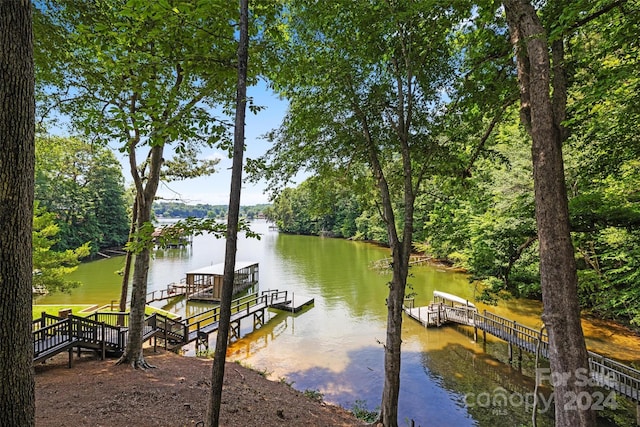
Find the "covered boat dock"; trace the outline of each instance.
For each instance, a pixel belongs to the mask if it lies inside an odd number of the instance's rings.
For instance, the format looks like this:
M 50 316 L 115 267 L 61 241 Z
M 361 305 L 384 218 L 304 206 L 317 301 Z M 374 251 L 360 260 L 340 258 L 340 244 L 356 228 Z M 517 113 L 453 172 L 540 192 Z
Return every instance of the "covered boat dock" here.
M 185 293 L 188 300 L 215 301 L 220 302 L 224 272 L 224 263 L 219 263 L 192 271 L 186 273 Z M 259 270 L 257 262 L 236 262 L 235 267 L 235 274 L 233 292 L 234 295 L 243 291 L 257 284 L 259 277 Z

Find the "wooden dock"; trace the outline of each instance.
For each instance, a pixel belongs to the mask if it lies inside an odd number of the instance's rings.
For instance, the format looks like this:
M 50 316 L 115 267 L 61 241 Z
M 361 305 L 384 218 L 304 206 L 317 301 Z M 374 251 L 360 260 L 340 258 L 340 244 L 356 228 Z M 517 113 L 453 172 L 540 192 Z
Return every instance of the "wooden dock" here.
M 487 311 L 479 313 L 473 304 L 455 295 L 434 291 L 434 302 L 427 306 L 421 307 L 414 307 L 411 299 L 404 310 L 409 317 L 419 322 L 425 327 L 440 326 L 448 324 L 455 324 L 474 327 L 474 340 L 478 340 L 478 331 L 482 331 L 485 342 L 487 333 L 507 342 L 509 347 L 509 362 L 513 360 L 513 348 L 535 354 L 537 350 L 542 358 L 548 359 L 549 353 L 548 334 Z M 640 413 L 640 370 L 631 367 L 593 352 L 589 351 L 589 366 L 591 378 L 600 386 L 611 390 L 636 402 Z
M 314 303 L 314 298 L 298 295 L 297 296 L 292 293 L 291 296 L 291 300 L 278 304 L 273 305 L 272 308 L 278 309 L 284 311 L 293 313 L 297 313 L 308 307 L 312 306 Z
M 406 300 L 407 304 L 403 307 L 408 316 L 419 322 L 426 327 L 434 326 L 438 327 L 450 322 L 460 323 L 469 325 L 473 323 L 473 313 L 477 312 L 475 305 L 467 300 L 452 294 L 438 291 L 434 291 L 434 299 L 432 303 L 427 306 L 419 307 L 414 307 L 414 301 L 411 297 Z
M 147 293 L 146 298 L 146 303 L 148 304 L 152 302 L 161 301 L 177 297 L 184 296 L 187 291 L 187 287 L 185 279 L 183 279 L 179 282 L 171 283 L 164 288 L 155 290 Z
M 40 318 L 33 321 L 32 328 L 34 351 L 34 362 L 43 361 L 65 351 L 69 351 L 69 367 L 72 363 L 72 349 L 88 349 L 99 352 L 102 358 L 108 355 L 121 355 L 125 348 L 129 329 L 129 314 L 116 312 L 99 312 L 86 317 L 70 315 L 65 318 L 43 314 Z M 198 344 L 208 345 L 209 336 L 219 329 L 220 309 L 218 306 L 199 314 L 183 319 L 173 319 L 157 312 L 145 318 L 143 341 L 152 340 L 155 348 L 158 339 L 164 342 L 164 349 L 179 348 L 194 341 Z M 265 312 L 267 308 L 286 307 L 293 302 L 288 291 L 269 290 L 233 301 L 231 307 L 231 339 L 240 338 L 240 321 L 246 318 L 253 317 L 254 328 L 265 324 Z M 306 299 L 305 306 L 311 304 Z

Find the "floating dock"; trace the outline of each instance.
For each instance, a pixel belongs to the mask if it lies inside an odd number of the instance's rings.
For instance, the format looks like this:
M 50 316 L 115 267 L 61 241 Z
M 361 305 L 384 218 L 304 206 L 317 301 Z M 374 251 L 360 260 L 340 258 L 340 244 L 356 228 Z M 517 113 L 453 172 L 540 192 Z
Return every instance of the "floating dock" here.
M 438 327 L 451 322 L 472 325 L 474 320 L 473 314 L 477 312 L 475 305 L 467 300 L 452 294 L 438 291 L 434 291 L 434 301 L 427 306 L 415 307 L 412 299 L 407 299 L 408 304 L 403 307 L 406 314 L 426 327 L 430 327 L 434 326 Z
M 299 296 L 292 295 L 292 299 L 281 303 L 271 305 L 272 308 L 294 313 L 298 313 L 305 308 L 314 305 L 314 298 L 303 296 L 297 295 Z

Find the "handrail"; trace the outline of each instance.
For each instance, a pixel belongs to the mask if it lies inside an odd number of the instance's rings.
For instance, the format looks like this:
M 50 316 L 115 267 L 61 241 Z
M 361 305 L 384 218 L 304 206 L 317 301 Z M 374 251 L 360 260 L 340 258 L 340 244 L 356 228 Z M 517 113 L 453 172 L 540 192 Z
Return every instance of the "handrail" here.
M 186 289 L 186 278 L 182 278 L 179 282 L 173 282 L 166 285 L 166 288 L 158 289 L 151 291 L 146 294 L 145 299 L 147 303 L 154 301 L 157 301 L 175 297 L 182 295 L 186 293 L 186 291 L 178 292 L 177 290 L 181 288 Z M 156 293 L 160 294 L 156 299 Z
M 34 338 L 33 342 L 34 346 L 34 359 L 51 349 L 71 342 L 73 336 L 69 333 L 70 325 L 70 319 L 62 319 L 62 320 L 54 324 L 49 325 L 32 332 Z
M 414 318 L 427 325 L 438 325 L 446 321 L 450 321 L 480 329 L 508 342 L 510 346 L 514 345 L 527 351 L 534 352 L 538 344 L 540 353 L 547 359 L 549 355 L 549 345 L 548 334 L 503 317 L 485 310 L 482 314 L 473 309 L 466 307 L 452 307 L 438 303 L 432 303 L 426 310 L 428 314 L 424 317 L 420 307 L 414 307 L 413 299 L 406 299 L 405 310 Z M 588 351 L 590 377 L 595 380 L 597 384 L 634 400 L 640 403 L 640 370 L 603 356 L 597 353 Z
M 93 319 L 94 321 L 103 322 L 112 326 L 124 327 L 128 327 L 129 323 L 129 319 L 130 313 L 126 312 L 96 312 L 86 317 L 89 319 Z
M 32 331 L 54 324 L 58 322 L 64 318 L 62 318 L 57 316 L 51 315 L 43 311 L 40 318 L 32 319 Z
M 67 318 L 61 318 L 43 313 L 40 319 L 33 319 L 34 361 L 40 357 L 51 357 L 50 350 L 55 353 L 71 347 L 86 345 L 95 348 L 102 349 L 103 355 L 107 347 L 114 347 L 120 350 L 124 350 L 129 326 L 130 314 L 125 312 L 97 312 L 85 317 L 71 315 Z M 166 346 L 169 341 L 173 344 L 185 344 L 194 338 L 189 334 L 195 331 L 200 335 L 201 330 L 219 321 L 220 315 L 220 306 L 181 320 L 173 319 L 156 312 L 146 317 L 144 321 L 145 337 L 156 336 L 163 336 Z M 231 311 L 232 315 L 246 316 L 257 310 L 287 301 L 288 291 L 268 290 L 258 294 L 242 297 L 232 301 Z M 211 332 L 210 328 L 206 330 L 207 334 Z

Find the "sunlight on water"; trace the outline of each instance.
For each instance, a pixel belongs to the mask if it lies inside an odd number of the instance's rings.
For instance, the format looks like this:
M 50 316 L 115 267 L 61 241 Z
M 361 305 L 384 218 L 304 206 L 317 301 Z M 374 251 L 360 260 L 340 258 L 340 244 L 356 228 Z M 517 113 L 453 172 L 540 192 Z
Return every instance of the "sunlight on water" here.
M 266 223 L 253 224 L 263 236 L 261 240 L 240 238 L 237 260 L 260 262 L 260 290 L 273 289 L 286 290 L 298 297 L 314 297 L 315 305 L 297 314 L 270 310 L 267 323 L 255 331 L 250 318 L 241 325 L 243 338 L 232 343 L 228 351 L 228 357 L 267 372 L 273 380 L 284 379 L 300 390 L 317 390 L 324 394 L 325 400 L 350 408 L 359 400 L 374 411 L 380 400 L 383 382 L 383 348 L 381 343 L 385 342 L 387 283 L 391 277 L 372 268 L 370 263 L 388 256 L 389 250 L 375 245 L 335 239 L 282 235 L 268 231 Z M 529 424 L 530 415 L 523 407 L 491 409 L 469 404 L 469 397 L 502 389 L 523 395 L 533 390 L 533 361 L 525 354 L 521 369 L 504 364 L 507 358 L 506 344 L 497 339 L 473 341 L 472 329 L 452 326 L 426 329 L 406 317 L 403 326 L 403 348 L 399 424 L 414 419 L 417 425 L 444 426 L 495 426 Z M 149 274 L 149 291 L 161 288 L 184 277 L 186 271 L 224 261 L 224 241 L 208 236 L 195 237 L 192 247 L 155 252 Z M 119 298 L 121 277 L 115 272 L 122 268 L 123 258 L 119 257 L 84 264 L 71 277 L 84 285 L 68 294 L 44 296 L 38 302 L 48 304 L 80 303 L 107 304 Z M 446 291 L 474 301 L 474 289 L 465 275 L 430 266 L 412 267 L 409 290 L 416 293 L 416 305 L 426 305 L 431 301 L 434 290 Z M 639 361 L 640 339 L 623 328 L 603 322 L 584 319 L 584 327 L 590 349 L 626 361 Z M 534 328 L 540 327 L 540 302 L 510 300 L 493 307 L 477 304 L 480 310 L 486 309 Z M 183 316 L 209 309 L 210 304 L 176 301 L 164 307 Z M 552 425 L 552 421 L 542 415 L 540 425 Z M 210 349 L 214 346 L 215 334 L 211 339 Z M 192 345 L 188 354 L 196 354 Z

